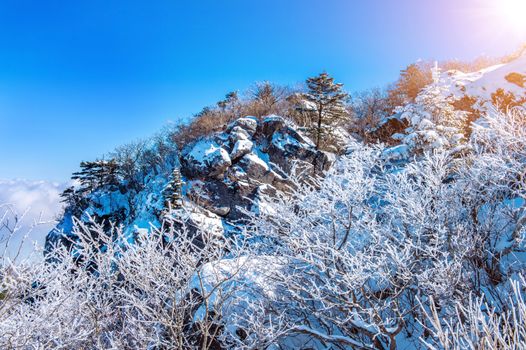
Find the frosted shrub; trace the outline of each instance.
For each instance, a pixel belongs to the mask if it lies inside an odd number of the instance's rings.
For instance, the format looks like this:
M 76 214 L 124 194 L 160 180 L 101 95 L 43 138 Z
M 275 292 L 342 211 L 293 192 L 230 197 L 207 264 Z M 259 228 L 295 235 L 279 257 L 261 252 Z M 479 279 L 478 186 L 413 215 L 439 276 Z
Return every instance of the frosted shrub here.
M 504 308 L 507 302 L 503 286 L 515 273 L 524 271 L 524 205 L 524 164 L 519 152 L 524 149 L 526 137 L 522 134 L 506 138 L 490 137 L 491 128 L 477 130 L 478 140 L 486 139 L 485 146 L 474 139 L 469 146 L 471 151 L 461 158 L 446 149 L 424 154 L 406 165 L 397 167 L 383 160 L 381 147 L 363 147 L 344 157 L 321 179 L 305 182 L 292 178 L 292 193 L 262 199 L 274 210 L 254 217 L 256 234 L 269 244 L 261 244 L 261 252 L 274 254 L 286 260 L 286 267 L 277 271 L 272 281 L 284 291 L 275 301 L 274 310 L 288 310 L 284 316 L 291 327 L 281 342 L 291 348 L 301 343 L 305 346 L 319 347 L 328 343 L 343 347 L 393 349 L 401 346 L 422 347 L 421 340 L 431 336 L 426 329 L 429 310 L 422 310 L 419 300 L 432 301 L 444 319 L 456 314 L 456 306 L 469 301 L 469 295 L 484 295 L 495 308 Z M 496 115 L 492 123 L 505 123 L 509 115 Z M 500 133 L 507 133 L 506 128 L 501 128 Z
M 216 347 L 221 338 L 227 339 L 222 312 L 236 305 L 236 277 L 243 266 L 242 261 L 234 259 L 236 249 L 243 250 L 243 242 L 238 241 L 227 246 L 227 242 L 217 240 L 217 235 L 202 231 L 192 234 L 184 222 L 176 222 L 169 218 L 161 228 L 139 233 L 134 240 L 124 236 L 120 228 L 114 227 L 108 232 L 92 221 L 88 224 L 76 222 L 75 234 L 79 237 L 70 252 L 60 247 L 47 256 L 49 262 L 2 266 L 2 298 L 0 302 L 0 347 L 4 349 L 124 349 L 169 348 L 188 349 L 195 348 L 206 349 Z M 224 258 L 228 247 L 233 263 L 220 273 L 208 273 L 214 263 Z M 221 289 L 221 285 L 228 285 L 228 290 Z
M 284 192 L 262 191 L 254 204 L 266 210 L 248 213 L 247 223 L 238 225 L 239 234 L 228 238 L 187 225 L 188 208 L 167 213 L 163 226 L 125 236 L 121 227 L 76 222 L 76 240 L 69 251 L 59 247 L 44 261 L 32 264 L 2 260 L 0 275 L 0 348 L 13 349 L 195 349 L 299 349 L 303 348 L 376 349 L 416 348 L 447 349 L 522 348 L 525 341 L 524 275 L 525 271 L 525 162 L 526 130 L 521 112 L 513 111 L 506 115 L 495 112 L 478 122 L 462 156 L 446 148 L 420 154 L 406 163 L 386 160 L 383 146 L 357 146 L 350 154 L 341 157 L 323 178 L 307 178 L 299 169 L 288 178 L 289 190 Z
M 423 343 L 430 349 L 469 349 L 473 350 L 484 349 L 498 349 L 509 350 L 526 348 L 526 304 L 523 293 L 526 283 L 524 277 L 520 276 L 518 280 L 511 281 L 511 292 L 509 297 L 505 299 L 505 308 L 498 310 L 491 307 L 484 299 L 471 297 L 466 304 L 458 303 L 454 306 L 456 311 L 451 317 L 444 319 L 434 304 L 432 299 L 430 303 L 430 311 L 426 313 L 429 329 L 432 335 L 431 339 L 422 339 Z

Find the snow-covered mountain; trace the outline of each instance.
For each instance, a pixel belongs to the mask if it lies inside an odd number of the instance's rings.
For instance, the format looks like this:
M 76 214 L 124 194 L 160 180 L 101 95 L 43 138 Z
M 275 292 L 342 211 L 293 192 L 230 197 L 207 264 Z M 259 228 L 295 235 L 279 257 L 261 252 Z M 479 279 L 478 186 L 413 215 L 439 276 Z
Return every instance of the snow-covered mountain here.
M 109 220 L 125 226 L 127 234 L 131 236 L 139 230 L 150 229 L 150 224 L 159 225 L 166 206 L 165 189 L 170 183 L 173 169 L 178 167 L 183 175 L 183 196 L 188 208 L 214 219 L 217 227 L 228 230 L 232 228 L 232 222 L 242 219 L 244 210 L 258 211 L 258 196 L 263 191 L 269 191 L 286 187 L 286 176 L 299 161 L 308 166 L 315 164 L 317 174 L 327 169 L 334 160 L 334 154 L 314 150 L 312 141 L 306 137 L 287 119 L 275 115 L 259 120 L 254 117 L 242 117 L 224 127 L 222 132 L 204 136 L 178 150 L 174 149 L 163 163 L 141 172 L 140 186 L 131 186 L 127 181 L 93 188 L 91 192 L 83 194 L 83 200 L 69 205 L 57 229 L 49 234 L 47 244 L 51 245 L 70 235 L 73 225 L 72 217 L 79 216 L 83 221 L 93 217 L 98 220 Z M 458 71 L 434 72 L 434 82 L 420 93 L 415 102 L 400 107 L 398 113 L 382 121 L 378 128 L 383 134 L 386 128 L 396 147 L 385 151 L 386 156 L 399 159 L 408 156 L 408 148 L 425 147 L 459 146 L 463 136 L 461 121 L 467 124 L 492 109 L 522 106 L 526 101 L 526 52 L 510 62 L 490 67 L 471 73 L 465 73 Z M 150 145 L 149 152 L 153 154 L 161 152 L 155 145 Z M 440 120 L 445 112 L 450 113 L 449 121 Z M 442 115 L 433 115 L 433 109 Z
M 488 67 L 476 72 L 466 73 L 454 70 L 442 72 L 436 66 L 432 71 L 433 79 L 432 83 L 422 89 L 414 101 L 398 107 L 395 114 L 383 119 L 378 125 L 373 132 L 380 140 L 396 147 L 386 150 L 386 154 L 393 158 L 403 158 L 409 156 L 411 152 L 447 148 L 461 152 L 465 150 L 466 141 L 471 135 L 473 126 L 480 123 L 482 117 L 497 111 L 505 112 L 509 110 L 523 109 L 526 105 L 526 52 L 508 63 Z
M 47 236 L 46 249 L 52 263 L 36 269 L 37 283 L 20 271 L 10 272 L 20 293 L 32 292 L 28 306 L 14 307 L 8 322 L 0 323 L 5 333 L 24 333 L 19 339 L 58 340 L 71 348 L 168 348 L 235 349 L 401 349 L 492 348 L 512 349 L 526 346 L 524 289 L 526 272 L 526 152 L 526 133 L 524 104 L 525 55 L 513 61 L 472 73 L 433 71 L 433 83 L 423 88 L 414 101 L 398 108 L 395 114 L 385 119 L 378 129 L 394 124 L 389 144 L 368 144 L 349 139 L 345 151 L 337 155 L 319 150 L 290 119 L 274 115 L 236 118 L 216 132 L 200 135 L 179 149 L 173 141 L 157 140 L 144 146 L 121 149 L 110 161 L 83 162 L 83 170 L 74 176 L 80 184 L 64 192 L 67 205 L 61 223 Z M 62 324 L 78 324 L 75 332 Z M 29 317 L 25 315 L 54 315 L 58 317 Z M 519 107 L 505 113 L 506 107 Z
M 442 73 L 440 79 L 440 84 L 446 93 L 446 97 L 456 100 L 473 100 L 473 108 L 480 111 L 484 111 L 493 106 L 493 103 L 505 103 L 522 104 L 526 102 L 526 50 L 522 55 L 508 63 L 492 66 L 473 73 L 465 73 L 458 71 L 450 71 Z M 507 107 L 503 105 L 499 107 Z

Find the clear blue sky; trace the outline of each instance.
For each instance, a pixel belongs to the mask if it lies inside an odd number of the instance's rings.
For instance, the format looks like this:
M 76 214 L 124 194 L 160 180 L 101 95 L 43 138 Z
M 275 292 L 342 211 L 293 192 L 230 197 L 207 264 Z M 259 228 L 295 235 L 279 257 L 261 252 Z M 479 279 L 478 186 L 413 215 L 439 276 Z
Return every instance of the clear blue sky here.
M 396 79 L 399 69 L 420 58 L 450 58 L 471 59 L 481 54 L 500 55 L 513 51 L 524 38 L 506 32 L 501 22 L 479 11 L 488 0 L 365 0 L 361 1 L 341 0 L 215 0 L 203 1 L 63 0 L 0 0 L 0 178 L 14 178 L 66 180 L 81 160 L 93 159 L 121 144 L 151 135 L 168 122 L 181 120 L 218 100 L 228 91 L 246 89 L 252 82 L 265 80 L 293 84 L 326 69 L 351 92 L 388 83 Z

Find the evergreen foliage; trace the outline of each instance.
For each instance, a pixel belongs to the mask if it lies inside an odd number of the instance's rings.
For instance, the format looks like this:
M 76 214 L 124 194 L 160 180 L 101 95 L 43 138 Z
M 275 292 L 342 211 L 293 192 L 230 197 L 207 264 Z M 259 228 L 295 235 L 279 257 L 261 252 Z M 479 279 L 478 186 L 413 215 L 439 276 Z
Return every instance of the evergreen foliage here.
M 81 171 L 73 173 L 72 178 L 74 180 L 78 180 L 84 190 L 89 191 L 100 186 L 107 185 L 118 184 L 117 175 L 118 166 L 116 161 L 112 159 L 108 161 L 103 160 L 91 161 L 84 161 L 80 163 Z
M 349 95 L 343 91 L 343 84 L 334 82 L 334 79 L 324 72 L 315 77 L 308 78 L 306 82 L 308 90 L 303 96 L 307 101 L 315 105 L 315 117 L 309 128 L 313 140 L 318 150 L 322 148 L 322 143 L 324 138 L 330 135 L 332 127 L 337 125 L 346 117 L 345 103 Z

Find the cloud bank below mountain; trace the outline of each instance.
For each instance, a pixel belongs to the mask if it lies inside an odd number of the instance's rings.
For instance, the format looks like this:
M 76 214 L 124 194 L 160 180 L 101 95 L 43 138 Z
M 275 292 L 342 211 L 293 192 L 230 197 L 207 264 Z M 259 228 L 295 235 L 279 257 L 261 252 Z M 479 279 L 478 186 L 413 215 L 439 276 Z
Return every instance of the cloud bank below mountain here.
M 11 216 L 15 214 L 22 216 L 21 224 L 22 228 L 10 243 L 9 254 L 14 256 L 23 239 L 23 236 L 27 234 L 27 238 L 22 247 L 21 252 L 22 256 L 28 256 L 32 250 L 34 241 L 40 246 L 43 246 L 46 234 L 53 228 L 56 223 L 56 219 L 62 209 L 60 194 L 67 185 L 64 183 L 45 181 L 33 181 L 21 179 L 5 180 L 0 179 L 0 217 L 8 211 L 7 215 Z M 8 232 L 5 228 L 0 228 L 0 240 L 4 240 Z M 2 251 L 4 246 L 3 242 Z

